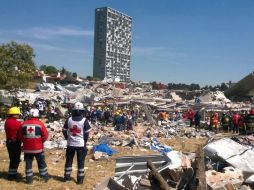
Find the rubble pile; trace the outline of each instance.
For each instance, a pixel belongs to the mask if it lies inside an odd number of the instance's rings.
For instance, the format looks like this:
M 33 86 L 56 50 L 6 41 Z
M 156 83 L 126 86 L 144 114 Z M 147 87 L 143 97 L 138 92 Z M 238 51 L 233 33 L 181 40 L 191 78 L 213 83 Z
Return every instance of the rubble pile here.
M 56 165 L 64 156 L 64 150 L 67 146 L 67 142 L 64 138 L 62 131 L 65 120 L 71 113 L 71 105 L 78 101 L 82 102 L 86 107 L 92 127 L 86 147 L 94 153 L 90 162 L 99 162 L 103 160 L 110 160 L 111 156 L 116 153 L 111 147 L 121 146 L 129 150 L 135 146 L 138 150 L 147 149 L 156 151 L 156 155 L 116 157 L 115 178 L 110 178 L 103 184 L 98 185 L 95 190 L 108 188 L 109 189 L 152 189 L 158 186 L 164 189 L 190 189 L 194 186 L 198 186 L 197 179 L 212 189 L 248 189 L 254 181 L 254 150 L 254 136 L 236 136 L 232 138 L 224 138 L 217 140 L 218 136 L 214 131 L 208 130 L 211 124 L 208 112 L 215 110 L 220 112 L 240 110 L 248 110 L 252 105 L 241 102 L 235 103 L 228 100 L 222 92 L 207 92 L 194 100 L 186 100 L 178 95 L 177 91 L 161 90 L 152 90 L 150 86 L 130 83 L 126 84 L 120 84 L 97 82 L 87 82 L 80 84 L 69 84 L 64 86 L 56 84 L 43 83 L 37 86 L 37 90 L 24 90 L 13 93 L 1 90 L 0 95 L 4 97 L 4 105 L 9 105 L 16 98 L 22 101 L 26 100 L 32 105 L 37 99 L 49 100 L 51 106 L 55 107 L 59 117 L 51 118 L 44 113 L 45 124 L 49 133 L 49 138 L 44 144 L 45 149 L 52 149 L 49 160 Z M 207 145 L 198 149 L 195 153 L 176 151 L 167 145 L 161 144 L 162 140 L 175 138 L 188 139 L 207 139 Z M 107 125 L 102 117 L 91 118 L 93 111 L 109 110 L 112 111 Z M 200 112 L 200 123 L 195 129 L 195 123 L 187 114 L 189 108 Z M 122 129 L 117 129 L 115 119 L 120 115 L 130 119 L 132 128 L 127 128 L 127 123 L 121 124 Z M 0 120 L 0 132 L 4 132 L 4 120 Z M 0 148 L 5 146 L 5 139 L 0 139 Z M 166 118 L 159 118 L 160 112 L 166 112 Z M 99 147 L 104 149 L 95 149 Z
M 44 147 L 49 149 L 56 148 L 66 148 L 67 146 L 67 142 L 64 138 L 62 131 L 63 125 L 64 125 L 64 121 L 62 120 L 58 121 L 56 121 L 48 123 L 46 127 L 49 132 L 49 136 L 47 141 L 45 142 L 44 143 Z
M 230 184 L 235 188 L 239 188 L 243 182 L 244 180 L 242 171 L 236 168 L 230 167 L 225 167 L 222 172 L 218 172 L 214 170 L 210 170 L 206 171 L 206 177 L 207 185 L 212 189 L 223 189 L 223 187 L 225 187 Z
M 160 125 L 153 128 L 153 130 L 152 131 L 149 127 L 147 130 L 144 135 L 146 136 L 150 136 L 152 132 L 154 136 L 158 137 L 173 138 L 177 137 L 196 138 L 201 138 L 205 137 L 212 138 L 210 137 L 214 136 L 214 132 L 203 129 L 198 130 L 198 131 L 193 128 L 189 127 L 190 125 L 189 121 L 186 121 L 180 120 L 176 122 L 170 122 L 165 125 L 160 124 Z

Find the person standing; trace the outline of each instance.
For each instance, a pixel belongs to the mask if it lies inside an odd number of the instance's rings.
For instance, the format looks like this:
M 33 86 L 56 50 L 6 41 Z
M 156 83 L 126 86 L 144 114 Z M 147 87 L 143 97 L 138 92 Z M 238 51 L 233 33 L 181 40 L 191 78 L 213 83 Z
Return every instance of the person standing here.
M 215 133 L 218 133 L 219 131 L 219 116 L 217 112 L 212 112 L 211 119 L 212 128 L 214 129 Z
M 245 121 L 244 125 L 245 123 L 245 129 L 244 133 L 247 135 L 252 134 L 254 134 L 254 108 L 253 108 L 248 112 L 250 113 L 246 116 Z
M 239 126 L 239 134 L 244 134 L 245 128 L 245 124 L 246 112 L 242 110 L 241 115 L 240 113 Z
M 195 114 L 193 110 L 191 109 L 189 109 L 188 114 L 188 118 L 190 122 L 190 127 L 192 127 L 194 119 L 194 114 Z
M 122 117 L 119 112 L 116 112 L 114 118 L 113 124 L 115 131 L 121 131 L 122 129 L 122 124 L 123 126 L 122 120 L 123 122 Z
M 85 111 L 83 104 L 79 102 L 75 102 L 74 107 L 72 112 L 72 116 L 67 119 L 63 127 L 63 134 L 64 136 L 67 141 L 66 158 L 64 176 L 64 181 L 68 181 L 71 180 L 71 176 L 73 159 L 76 151 L 77 154 L 78 169 L 77 178 L 77 184 L 83 184 L 84 176 L 84 163 L 87 152 L 86 144 L 89 137 L 89 133 L 91 129 L 90 123 L 89 122 L 84 116 L 84 109 Z
M 21 126 L 21 122 L 17 120 L 20 116 L 21 112 L 19 107 L 12 107 L 8 110 L 7 114 L 8 116 L 5 122 L 5 126 L 4 127 L 6 135 L 6 144 L 9 156 L 10 161 L 9 165 L 8 176 L 8 180 L 13 180 L 17 178 L 17 170 L 20 162 L 21 148 L 21 142 L 18 138 L 18 131 L 20 130 Z
M 48 133 L 45 126 L 39 119 L 39 110 L 34 108 L 30 110 L 30 119 L 26 120 L 22 125 L 19 131 L 19 138 L 23 143 L 22 151 L 24 152 L 24 157 L 26 165 L 25 169 L 26 171 L 26 181 L 29 185 L 33 183 L 33 175 L 32 166 L 33 158 L 35 157 L 37 161 L 39 172 L 44 181 L 47 182 L 49 179 L 46 162 L 45 163 L 45 158 L 43 150 L 43 142 L 45 142 L 46 141 L 48 137 Z
M 104 120 L 106 127 L 108 125 L 110 117 L 110 113 L 109 108 L 106 108 L 104 112 Z
M 199 112 L 200 111 L 197 111 L 194 116 L 195 130 L 198 131 L 200 127 L 200 124 L 201 116 Z
M 234 113 L 233 118 L 232 116 L 233 129 L 233 133 L 239 133 L 239 121 L 241 116 L 237 113 Z
M 231 129 L 232 122 L 231 119 L 229 115 L 225 113 L 222 114 L 221 123 L 223 132 L 224 132 L 228 133 Z

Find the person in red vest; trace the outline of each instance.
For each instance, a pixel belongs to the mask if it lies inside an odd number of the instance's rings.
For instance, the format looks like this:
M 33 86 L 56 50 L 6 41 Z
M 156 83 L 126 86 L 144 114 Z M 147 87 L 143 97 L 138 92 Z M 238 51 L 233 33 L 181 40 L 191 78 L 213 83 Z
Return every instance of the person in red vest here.
M 233 133 L 239 133 L 239 121 L 241 117 L 238 113 L 235 113 L 232 118 L 233 128 Z
M 21 127 L 21 122 L 17 120 L 20 116 L 21 112 L 19 107 L 11 107 L 8 111 L 7 113 L 8 117 L 5 122 L 5 127 L 4 125 L 6 136 L 6 144 L 9 156 L 10 161 L 9 165 L 8 176 L 8 180 L 13 180 L 17 178 L 17 170 L 20 162 L 21 148 L 21 143 L 17 136 L 18 134 L 18 132 Z
M 25 169 L 26 171 L 26 180 L 28 184 L 32 184 L 33 180 L 33 175 L 32 166 L 33 158 L 35 157 L 37 161 L 39 172 L 44 181 L 47 182 L 49 178 L 47 170 L 47 167 L 43 150 L 43 142 L 45 142 L 48 137 L 48 133 L 44 124 L 38 119 L 39 117 L 39 110 L 34 108 L 30 110 L 30 116 L 31 118 L 25 121 L 22 125 L 20 130 L 19 131 L 19 137 L 20 139 L 23 143 L 22 151 L 24 152 L 24 157 L 26 165 Z
M 194 112 L 192 109 L 189 109 L 188 114 L 188 118 L 190 121 L 190 126 L 191 128 L 194 123 L 194 117 L 195 113 Z

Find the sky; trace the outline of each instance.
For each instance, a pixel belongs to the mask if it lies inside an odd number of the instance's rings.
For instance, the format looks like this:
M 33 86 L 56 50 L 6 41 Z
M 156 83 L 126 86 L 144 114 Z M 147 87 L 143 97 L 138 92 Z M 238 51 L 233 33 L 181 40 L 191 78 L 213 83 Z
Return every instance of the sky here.
M 0 43 L 7 43 L 12 40 L 21 43 L 27 43 L 33 47 L 36 55 L 35 62 L 38 67 L 43 64 L 56 66 L 59 70 L 63 67 L 84 77 L 92 74 L 93 66 L 93 45 L 95 8 L 108 6 L 133 17 L 132 36 L 131 69 L 131 81 L 155 81 L 165 83 L 197 83 L 201 85 L 214 85 L 229 81 L 237 82 L 254 70 L 254 0 L 248 0 L 1 0 L 0 13 Z

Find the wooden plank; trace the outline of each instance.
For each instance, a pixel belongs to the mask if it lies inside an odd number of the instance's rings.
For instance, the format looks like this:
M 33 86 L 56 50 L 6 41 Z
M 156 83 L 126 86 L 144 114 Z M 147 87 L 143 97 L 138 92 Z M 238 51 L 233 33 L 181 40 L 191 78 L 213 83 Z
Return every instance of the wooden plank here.
M 151 170 L 150 173 L 150 174 L 152 178 L 153 179 L 158 182 L 161 189 L 164 190 L 171 190 L 171 189 L 167 183 L 157 170 L 151 160 L 148 160 L 147 163 L 147 167 Z
M 202 145 L 199 145 L 196 153 L 196 178 L 197 186 L 197 190 L 207 190 L 206 176 L 205 173 L 205 164 L 204 153 Z

